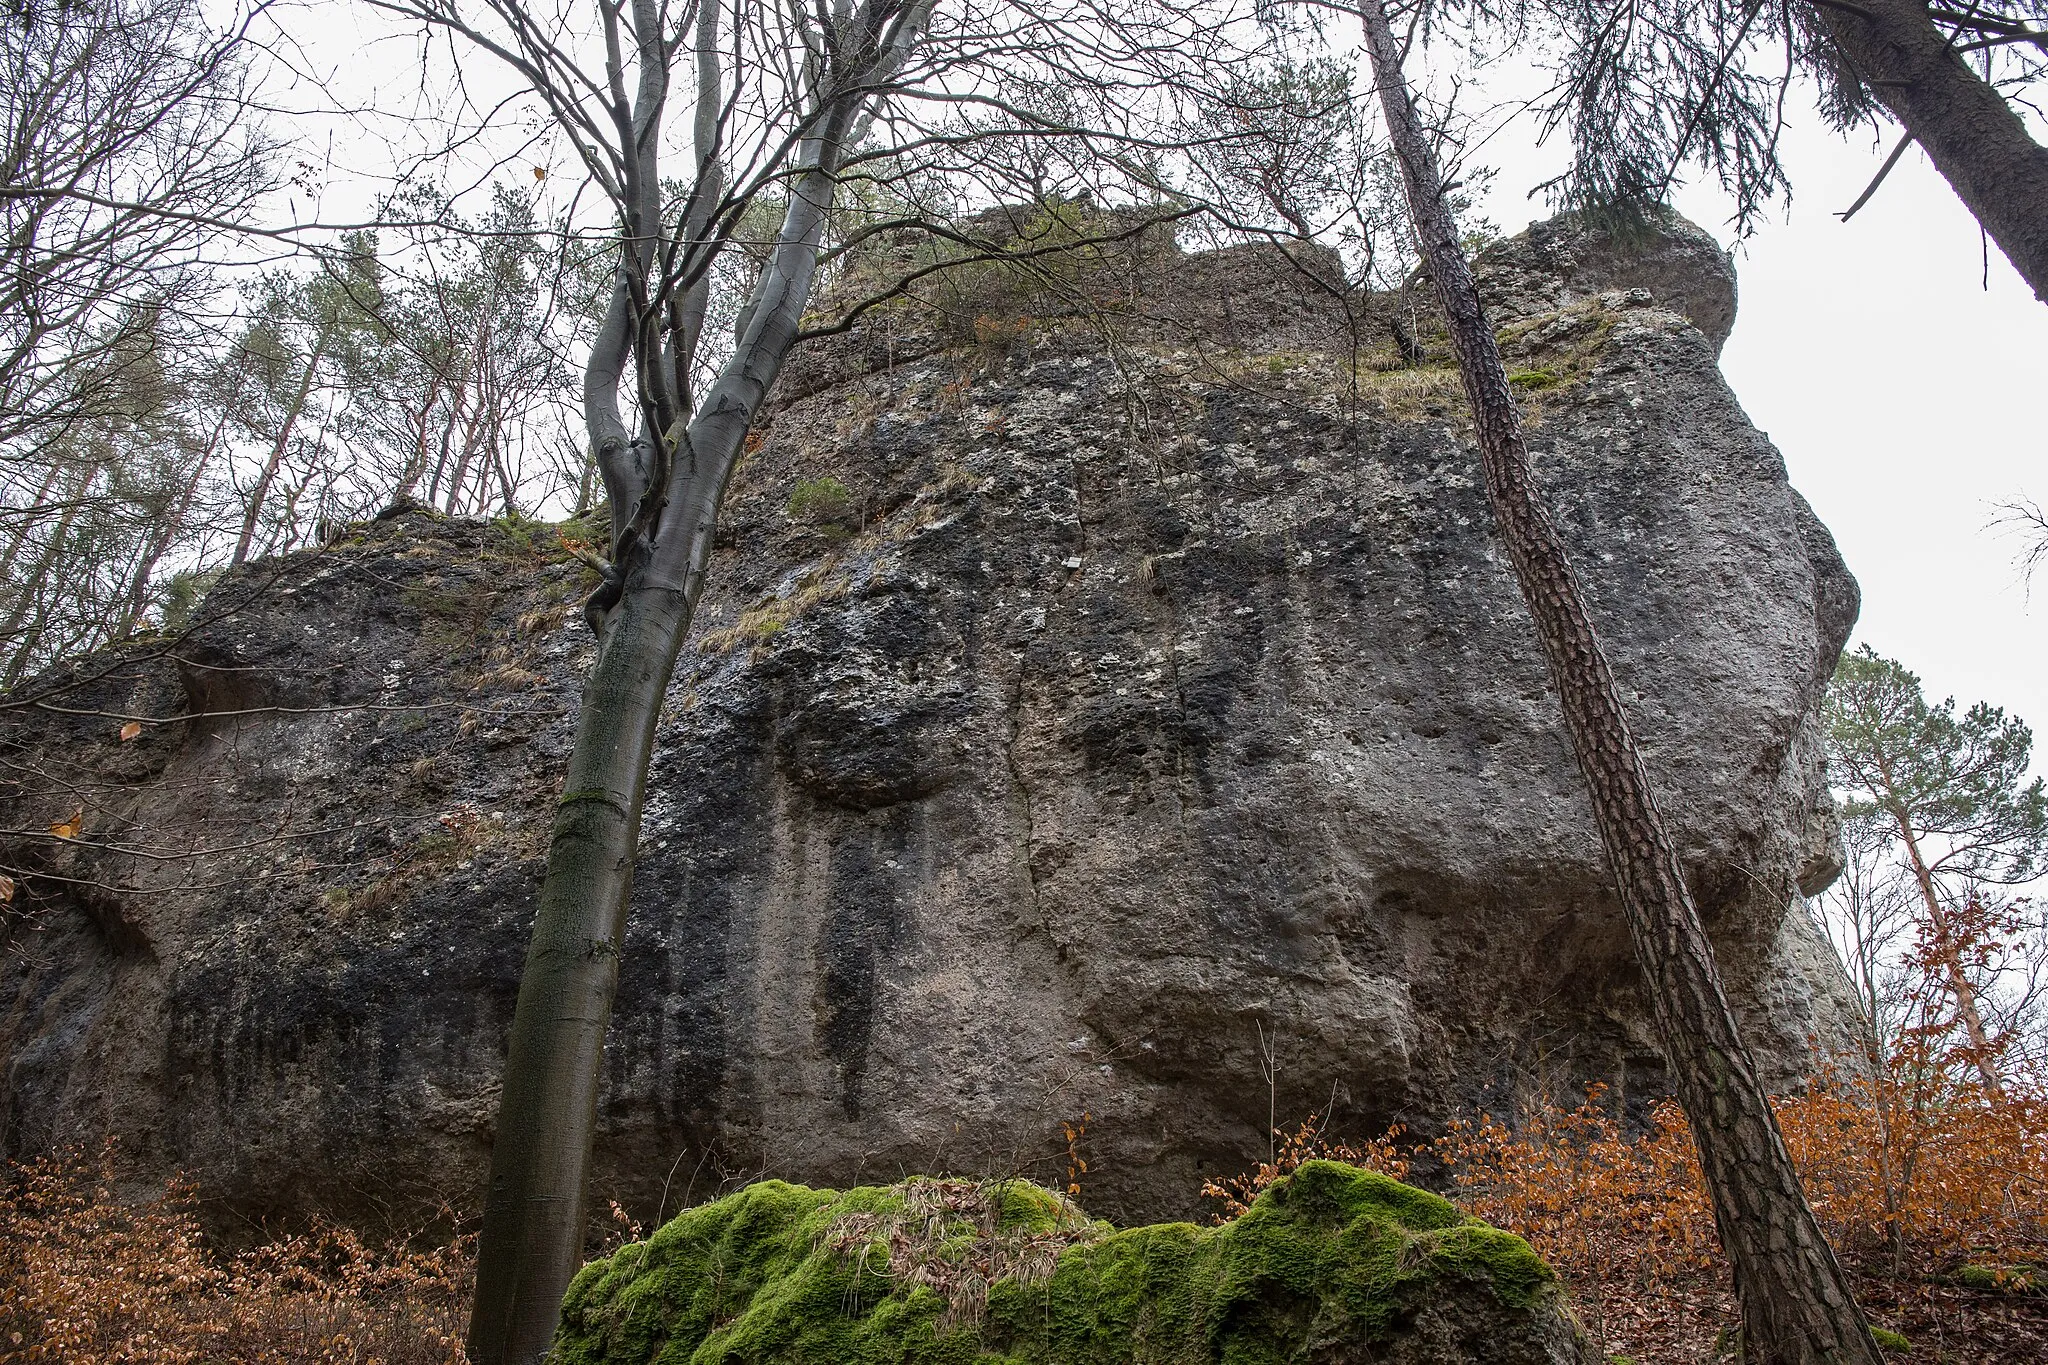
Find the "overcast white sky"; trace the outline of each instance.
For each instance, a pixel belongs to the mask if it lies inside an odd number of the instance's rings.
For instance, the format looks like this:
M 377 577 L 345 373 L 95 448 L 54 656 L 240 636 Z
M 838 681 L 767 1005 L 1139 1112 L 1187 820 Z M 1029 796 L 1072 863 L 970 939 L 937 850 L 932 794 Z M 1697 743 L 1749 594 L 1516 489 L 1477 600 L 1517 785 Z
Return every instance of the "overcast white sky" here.
M 2031 605 L 2014 563 L 2021 542 L 1988 526 L 1998 503 L 2026 494 L 2048 501 L 2048 306 L 2034 300 L 1993 244 L 1987 293 L 1978 227 L 1917 148 L 1907 154 L 1872 201 L 1845 225 L 1834 215 L 1856 200 L 1889 149 L 1861 136 L 1845 143 L 1809 117 L 1787 143 L 1797 197 L 1736 250 L 1741 305 L 1722 368 L 1749 415 L 1783 452 L 1795 483 L 1832 530 L 1864 593 L 1856 637 L 1920 673 L 1933 700 L 1952 693 L 1962 706 L 1985 699 L 2027 719 L 2038 731 L 2035 771 L 2048 771 L 2048 573 L 2038 578 Z M 1544 213 L 1523 197 L 1549 157 L 1523 148 L 1489 156 L 1502 167 L 1487 213 L 1503 231 Z M 1680 209 L 1728 242 L 1725 201 L 1713 191 L 1681 193 Z
M 1737 248 L 1741 305 L 1722 368 L 1751 417 L 1781 448 L 1797 485 L 1833 531 L 1864 592 L 1857 637 L 1921 673 L 1932 696 L 1999 703 L 2039 727 L 2048 751 L 2048 572 L 2030 602 L 2015 565 L 2019 539 L 1988 528 L 1997 504 L 2027 494 L 2048 502 L 2048 306 L 2034 300 L 1993 245 L 1986 292 L 1978 228 L 1918 149 L 1910 150 L 1872 201 L 1847 225 L 1834 215 L 1855 200 L 1889 149 L 1864 135 L 1844 142 L 1808 114 L 1792 130 L 1786 145 L 1797 197 Z M 1558 162 L 1560 149 L 1537 149 L 1524 119 L 1491 137 L 1477 158 L 1500 169 L 1483 212 L 1510 233 L 1549 210 L 1524 196 Z M 398 45 L 362 47 L 368 33 L 336 34 L 337 49 L 378 54 L 355 78 L 386 67 L 402 85 L 419 83 Z M 1726 201 L 1714 190 L 1694 188 L 1678 195 L 1679 208 L 1727 242 Z M 1486 83 L 1504 91 L 1529 80 L 1529 67 L 1510 56 L 1489 72 Z M 2048 752 L 2034 766 L 2048 772 Z

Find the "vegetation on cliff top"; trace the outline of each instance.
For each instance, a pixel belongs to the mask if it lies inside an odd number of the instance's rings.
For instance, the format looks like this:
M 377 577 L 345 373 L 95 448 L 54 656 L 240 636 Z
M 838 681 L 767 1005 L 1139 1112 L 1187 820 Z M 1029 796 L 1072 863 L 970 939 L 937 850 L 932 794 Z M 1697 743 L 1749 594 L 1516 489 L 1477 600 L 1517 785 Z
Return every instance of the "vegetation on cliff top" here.
M 1263 1192 L 1245 1215 L 1219 1228 L 1169 1224 L 1115 1231 L 1030 1183 L 927 1180 L 835 1193 L 770 1180 L 680 1215 L 648 1239 L 584 1268 L 568 1294 L 557 1348 L 567 1365 L 618 1365 L 622 1362 L 1041 1362 L 1291 1361 L 1336 1343 L 1384 1341 L 1451 1280 L 1478 1288 L 1509 1313 L 1526 1314 L 1558 1301 L 1553 1275 L 1523 1240 L 1470 1219 L 1446 1201 L 1378 1174 L 1328 1161 L 1311 1161 Z

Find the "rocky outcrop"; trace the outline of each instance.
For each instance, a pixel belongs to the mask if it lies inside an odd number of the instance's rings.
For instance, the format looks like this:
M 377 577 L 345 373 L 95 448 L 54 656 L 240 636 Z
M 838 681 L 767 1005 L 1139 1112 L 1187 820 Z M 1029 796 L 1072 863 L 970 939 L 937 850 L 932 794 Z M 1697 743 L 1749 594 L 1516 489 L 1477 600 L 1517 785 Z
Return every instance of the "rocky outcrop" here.
M 988 284 L 949 313 L 892 309 L 807 357 L 733 492 L 701 619 L 678 667 L 651 782 L 606 1076 L 598 1180 L 644 1214 L 759 1173 L 842 1186 L 917 1170 L 1065 1172 L 1073 1123 L 1089 1207 L 1126 1223 L 1191 1212 L 1204 1175 L 1241 1169 L 1280 1122 L 1330 1107 L 1335 1130 L 1432 1129 L 1452 1112 L 1603 1080 L 1637 1103 L 1665 1087 L 1627 941 L 1534 639 L 1493 537 L 1453 371 L 1400 367 L 1371 300 L 1343 294 L 1321 264 L 1254 247 L 1182 260 L 1153 242 L 1123 283 L 1072 306 Z M 588 637 L 577 616 L 587 577 L 545 527 L 450 523 L 416 513 L 362 527 L 340 545 L 245 569 L 214 590 L 193 633 L 77 660 L 1 714 L 16 888 L 0 975 L 0 1106 L 8 1152 L 114 1131 L 146 1169 L 181 1167 L 243 1215 L 317 1206 L 366 1220 L 439 1199 L 476 1207 L 503 1044 Z M 1832 876 L 1815 708 L 1856 609 L 1854 580 L 1717 373 L 1711 339 L 1642 285 L 1596 289 L 1581 249 L 1553 282 L 1528 243 L 1504 246 L 1516 275 L 1503 328 L 1541 477 L 1568 532 L 1750 1036 L 1776 1083 L 1792 1083 L 1850 1007 L 1797 898 Z M 1714 317 L 1695 241 L 1677 267 L 1634 253 L 1631 279 L 1692 278 L 1684 303 Z M 39 833 L 79 812 L 77 840 Z

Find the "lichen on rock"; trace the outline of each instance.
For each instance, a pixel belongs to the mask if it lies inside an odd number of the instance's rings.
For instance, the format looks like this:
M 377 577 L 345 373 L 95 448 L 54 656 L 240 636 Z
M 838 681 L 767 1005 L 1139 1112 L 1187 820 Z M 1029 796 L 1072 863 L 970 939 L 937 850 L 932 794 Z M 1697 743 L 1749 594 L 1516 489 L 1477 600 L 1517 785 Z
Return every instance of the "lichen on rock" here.
M 864 1362 L 934 1365 L 996 1360 L 1012 1365 L 1281 1365 L 1285 1362 L 1399 1361 L 1531 1365 L 1581 1361 L 1585 1347 L 1551 1272 L 1521 1239 L 1468 1218 L 1446 1201 L 1374 1173 L 1329 1161 L 1311 1161 L 1263 1193 L 1244 1216 L 1216 1229 L 1181 1222 L 1115 1231 L 1030 1183 L 922 1179 L 837 1193 L 769 1180 L 680 1215 L 652 1236 L 584 1269 L 570 1289 L 556 1346 L 562 1365 L 786 1365 Z

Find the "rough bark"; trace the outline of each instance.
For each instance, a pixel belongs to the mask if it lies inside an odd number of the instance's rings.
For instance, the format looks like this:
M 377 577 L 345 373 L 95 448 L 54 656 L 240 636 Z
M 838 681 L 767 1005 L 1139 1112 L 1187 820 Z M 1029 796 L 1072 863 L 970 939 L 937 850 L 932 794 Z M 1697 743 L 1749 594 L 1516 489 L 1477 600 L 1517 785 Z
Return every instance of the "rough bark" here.
M 0 621 L 0 639 L 13 651 L 4 675 L 0 679 L 0 690 L 10 690 L 24 677 L 48 619 L 48 601 L 38 588 L 48 578 L 68 542 L 70 531 L 98 473 L 90 464 L 75 476 L 66 496 L 61 516 L 35 565 L 22 576 L 16 585 L 13 605 L 4 621 Z
M 1834 38 L 1859 78 L 1925 150 L 1951 187 L 2005 254 L 2039 300 L 2048 303 L 2048 148 L 2033 140 L 2018 114 L 1999 91 L 1972 70 L 1918 0 L 1857 0 L 1852 4 L 1808 0 L 1821 26 Z
M 205 450 L 196 461 L 177 501 L 153 530 L 132 574 L 129 588 L 111 634 L 115 638 L 126 636 L 136 629 L 148 604 L 149 588 L 158 564 L 182 529 L 205 472 L 217 450 L 228 419 L 224 413 Z
M 1614 679 L 1557 528 L 1539 498 L 1504 363 L 1445 202 L 1440 172 L 1401 73 L 1401 51 L 1380 0 L 1361 0 L 1359 13 L 1424 262 L 1439 297 L 1474 418 L 1489 501 L 1547 660 L 1650 995 L 1653 1014 L 1694 1138 L 1743 1311 L 1746 1354 L 1765 1365 L 1880 1365 L 1881 1358 L 1846 1279 L 1808 1205 L 1750 1053 L 1740 1037 L 1708 939 L 1659 809 Z

